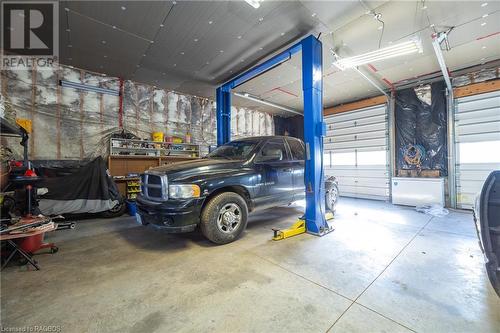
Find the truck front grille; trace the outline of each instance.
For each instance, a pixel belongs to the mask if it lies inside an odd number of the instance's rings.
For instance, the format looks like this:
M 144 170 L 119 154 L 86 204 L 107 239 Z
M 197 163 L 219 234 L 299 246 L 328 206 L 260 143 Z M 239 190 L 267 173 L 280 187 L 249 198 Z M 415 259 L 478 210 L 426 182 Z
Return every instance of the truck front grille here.
M 141 194 L 146 198 L 151 200 L 162 201 L 168 200 L 168 181 L 166 175 L 162 175 L 151 173 L 146 173 L 141 175 Z

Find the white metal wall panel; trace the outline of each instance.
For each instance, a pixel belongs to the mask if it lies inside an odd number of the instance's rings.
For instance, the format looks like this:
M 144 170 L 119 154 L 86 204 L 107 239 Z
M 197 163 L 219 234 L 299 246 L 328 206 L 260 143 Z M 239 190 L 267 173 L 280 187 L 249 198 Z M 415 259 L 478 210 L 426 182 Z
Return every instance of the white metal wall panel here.
M 340 195 L 344 196 L 382 200 L 388 200 L 390 183 L 389 174 L 388 113 L 387 106 L 384 104 L 325 117 L 325 121 L 327 125 L 327 135 L 324 141 L 325 165 L 325 174 L 334 176 L 338 178 Z M 381 158 L 375 164 L 363 163 L 360 154 L 368 152 L 380 152 Z M 346 163 L 337 158 L 337 154 L 349 155 Z
M 480 191 L 485 180 L 491 171 L 500 169 L 500 91 L 493 92 L 455 99 L 455 134 L 456 156 L 456 181 L 457 203 L 458 208 L 468 209 L 472 208 L 476 196 Z M 466 157 L 460 146 L 468 144 L 475 144 L 473 151 L 468 151 Z M 488 146 L 488 150 L 484 151 L 480 148 Z M 499 155 L 499 159 L 494 157 Z

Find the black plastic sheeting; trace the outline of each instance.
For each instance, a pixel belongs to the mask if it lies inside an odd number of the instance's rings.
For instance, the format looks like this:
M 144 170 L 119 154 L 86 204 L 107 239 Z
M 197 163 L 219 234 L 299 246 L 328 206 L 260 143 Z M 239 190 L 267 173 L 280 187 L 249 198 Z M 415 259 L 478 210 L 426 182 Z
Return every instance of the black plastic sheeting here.
M 396 132 L 396 164 L 398 169 L 437 170 L 441 171 L 441 176 L 447 176 L 447 108 L 444 82 L 436 82 L 431 84 L 431 103 L 430 105 L 419 98 L 413 88 L 397 91 L 396 96 L 395 112 Z
M 303 116 L 298 115 L 291 117 L 286 118 L 280 117 L 274 117 L 275 135 L 285 135 L 298 138 L 304 141 L 304 120 Z

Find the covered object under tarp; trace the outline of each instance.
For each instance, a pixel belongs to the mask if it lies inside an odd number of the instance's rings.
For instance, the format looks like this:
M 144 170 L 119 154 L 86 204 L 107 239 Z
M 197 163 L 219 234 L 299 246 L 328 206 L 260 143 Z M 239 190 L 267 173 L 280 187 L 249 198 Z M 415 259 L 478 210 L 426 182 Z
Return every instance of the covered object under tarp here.
M 91 213 L 97 213 L 107 211 L 111 209 L 121 202 L 121 198 L 115 183 L 110 176 L 105 161 L 100 157 L 97 158 L 87 163 L 80 161 L 65 161 L 61 160 L 53 161 L 32 161 L 38 174 L 44 178 L 37 186 L 39 188 L 47 188 L 48 192 L 40 196 L 39 208 L 43 214 L 47 215 L 68 214 Z

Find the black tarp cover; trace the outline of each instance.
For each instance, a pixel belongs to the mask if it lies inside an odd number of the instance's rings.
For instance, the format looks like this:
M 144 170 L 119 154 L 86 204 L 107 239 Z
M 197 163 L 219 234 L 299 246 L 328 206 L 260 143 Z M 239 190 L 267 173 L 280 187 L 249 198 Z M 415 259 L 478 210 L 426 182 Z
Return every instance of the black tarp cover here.
M 34 162 L 37 172 L 45 179 L 37 185 L 40 188 L 47 188 L 48 192 L 40 197 L 40 202 L 39 207 L 43 214 L 47 215 L 51 215 L 73 213 L 96 213 L 106 211 L 114 207 L 120 201 L 120 196 L 116 185 L 110 176 L 105 163 L 101 156 L 85 164 L 80 161 L 42 161 Z
M 444 82 L 436 82 L 431 84 L 431 103 L 430 105 L 418 97 L 414 89 L 412 88 L 397 91 L 396 96 L 395 112 L 396 138 L 396 164 L 398 169 L 440 170 L 442 176 L 447 176 L 447 110 L 446 103 L 445 86 Z M 405 159 L 408 148 L 413 146 L 417 147 L 422 154 L 419 166 L 409 163 Z

